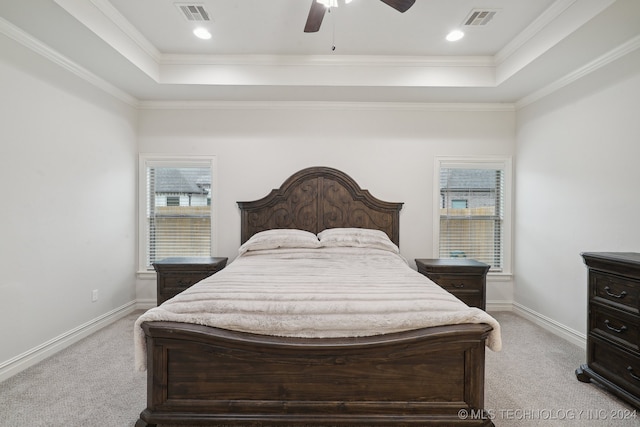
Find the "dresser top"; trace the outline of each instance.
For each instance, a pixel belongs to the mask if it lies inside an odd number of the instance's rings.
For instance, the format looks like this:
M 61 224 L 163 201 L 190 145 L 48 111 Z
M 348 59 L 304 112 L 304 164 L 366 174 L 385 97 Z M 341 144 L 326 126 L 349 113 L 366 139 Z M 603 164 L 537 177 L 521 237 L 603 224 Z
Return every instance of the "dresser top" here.
M 585 252 L 581 254 L 585 260 L 585 262 L 591 259 L 615 262 L 620 262 L 640 265 L 640 253 L 634 252 Z

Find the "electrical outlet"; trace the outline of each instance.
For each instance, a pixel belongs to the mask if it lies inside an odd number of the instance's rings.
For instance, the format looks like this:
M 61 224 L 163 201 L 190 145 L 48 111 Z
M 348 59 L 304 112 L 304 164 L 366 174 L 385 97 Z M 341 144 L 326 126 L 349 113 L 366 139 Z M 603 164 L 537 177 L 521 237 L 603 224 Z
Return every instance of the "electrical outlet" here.
M 98 290 L 96 289 L 92 291 L 92 302 L 96 302 L 98 299 Z

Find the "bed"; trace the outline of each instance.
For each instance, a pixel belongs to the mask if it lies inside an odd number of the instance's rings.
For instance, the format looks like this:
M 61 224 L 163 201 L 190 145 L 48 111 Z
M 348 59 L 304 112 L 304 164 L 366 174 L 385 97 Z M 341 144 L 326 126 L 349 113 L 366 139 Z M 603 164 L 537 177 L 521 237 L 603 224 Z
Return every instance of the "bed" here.
M 266 196 L 258 201 L 238 202 L 241 215 L 241 244 L 238 257 L 225 269 L 139 317 L 135 327 L 137 368 L 147 370 L 147 407 L 141 413 L 135 427 L 163 425 L 276 426 L 493 426 L 489 412 L 484 410 L 484 386 L 485 346 L 500 350 L 499 324 L 482 310 L 469 307 L 409 267 L 399 253 L 399 214 L 402 204 L 380 201 L 341 171 L 323 166 L 300 170 Z M 433 306 L 433 317 L 422 313 Z

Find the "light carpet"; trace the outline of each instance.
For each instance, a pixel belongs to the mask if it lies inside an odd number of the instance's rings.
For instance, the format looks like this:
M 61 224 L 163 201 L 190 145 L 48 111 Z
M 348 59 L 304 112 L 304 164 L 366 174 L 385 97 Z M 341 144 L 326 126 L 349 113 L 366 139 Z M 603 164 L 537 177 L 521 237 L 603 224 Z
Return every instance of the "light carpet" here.
M 104 427 L 132 427 L 146 404 L 146 373 L 134 370 L 133 328 L 134 320 L 142 313 L 138 312 L 125 317 L 44 361 L 0 383 L 0 427 L 71 427 L 87 425 L 98 425 Z M 574 371 L 586 358 L 583 350 L 510 312 L 490 313 L 501 323 L 503 348 L 498 354 L 487 349 L 485 405 L 496 426 L 610 426 L 623 427 L 640 425 L 640 419 L 634 409 L 610 395 L 594 384 L 585 384 L 576 380 Z

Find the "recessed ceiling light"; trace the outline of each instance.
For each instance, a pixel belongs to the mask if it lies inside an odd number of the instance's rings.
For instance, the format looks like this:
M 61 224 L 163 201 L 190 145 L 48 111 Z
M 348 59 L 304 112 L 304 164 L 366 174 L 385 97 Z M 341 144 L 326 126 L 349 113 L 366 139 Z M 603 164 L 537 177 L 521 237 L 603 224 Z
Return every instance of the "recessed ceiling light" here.
M 195 29 L 194 30 L 193 32 L 196 37 L 206 40 L 211 39 L 212 36 L 210 32 L 205 28 L 200 27 Z
M 446 40 L 453 42 L 453 41 L 457 41 L 463 38 L 465 33 L 459 30 L 453 30 L 446 36 Z

